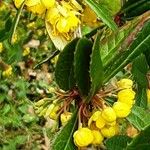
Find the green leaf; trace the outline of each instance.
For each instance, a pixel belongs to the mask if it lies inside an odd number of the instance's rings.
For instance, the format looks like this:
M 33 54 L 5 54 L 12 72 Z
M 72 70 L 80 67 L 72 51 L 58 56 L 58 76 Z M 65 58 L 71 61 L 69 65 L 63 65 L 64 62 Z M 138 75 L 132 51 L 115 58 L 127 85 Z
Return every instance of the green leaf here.
M 77 42 L 80 39 L 76 38 L 67 45 L 66 46 L 60 54 L 56 65 L 55 74 L 56 81 L 60 88 L 64 90 L 70 90 L 75 84 L 73 68 L 74 54 L 75 49 Z
M 139 15 L 140 15 L 145 12 L 149 10 L 150 8 L 150 1 L 146 0 L 139 0 L 137 1 L 133 0 L 129 0 L 131 1 L 127 1 L 122 8 L 121 13 L 125 13 L 124 19 L 130 19 Z
M 141 87 L 146 88 L 148 87 L 148 83 L 147 76 L 146 77 L 148 70 L 148 66 L 145 56 L 142 54 L 140 55 L 133 61 L 132 68 L 132 72 L 134 79 L 136 82 Z
M 77 110 L 76 110 L 73 115 L 71 119 L 64 127 L 63 129 L 62 127 L 62 131 L 61 129 L 58 135 L 57 135 L 52 146 L 52 150 L 76 150 L 76 148 L 73 142 L 73 134 L 76 128 L 76 126 L 78 115 Z
M 147 89 L 140 86 L 137 86 L 137 90 L 136 97 L 135 105 L 139 106 L 146 109 L 147 107 L 148 102 L 147 97 Z
M 147 94 L 146 90 L 148 87 L 147 72 L 148 74 L 148 65 L 146 60 L 145 55 L 142 54 L 140 55 L 133 61 L 132 68 L 132 72 L 135 82 L 136 80 L 137 86 L 136 101 L 136 105 L 139 106 L 144 107 L 142 108 L 147 108 Z
M 110 14 L 109 14 L 107 9 L 102 5 L 97 3 L 93 0 L 85 0 L 85 1 L 93 11 L 97 14 L 98 18 L 102 19 L 103 22 L 113 30 L 115 30 L 113 31 L 117 30 L 117 26 L 113 20 Z
M 128 144 L 131 140 L 131 138 L 127 136 L 123 135 L 115 135 L 117 136 L 113 136 L 112 138 L 106 140 L 106 146 L 107 150 L 122 150 L 126 148 Z
M 150 135 L 149 137 L 150 133 L 150 126 L 148 126 L 148 127 L 144 129 L 144 130 L 140 132 L 140 134 L 135 137 L 131 142 L 129 145 L 128 143 L 127 150 L 135 150 L 139 149 L 144 150 L 148 150 L 149 147 L 147 146 L 150 146 Z
M 100 42 L 100 51 L 101 55 L 104 68 L 108 69 L 107 68 L 108 66 L 113 64 L 116 59 L 118 59 L 118 51 L 119 47 L 123 44 L 122 43 L 134 29 L 137 24 L 137 22 L 133 22 L 129 24 L 128 24 L 118 31 L 116 32 L 112 32 L 112 34 L 108 35 L 110 34 L 106 35 L 106 37 L 102 40 Z
M 87 96 L 89 92 L 90 88 L 90 77 L 89 70 L 90 60 L 90 56 L 92 49 L 92 47 L 93 43 L 89 40 L 87 38 L 83 38 L 79 40 L 76 47 L 74 58 L 74 69 L 75 79 L 80 92 L 82 95 L 83 96 Z
M 141 130 L 145 129 L 145 126 L 146 128 L 149 124 L 150 126 L 150 114 L 142 108 L 137 106 L 135 106 L 133 107 L 131 112 L 127 118 L 128 121 L 139 130 Z
M 91 87 L 90 92 L 88 96 L 88 102 L 91 99 L 100 88 L 102 86 L 103 78 L 103 67 L 101 59 L 100 50 L 100 42 L 101 34 L 103 33 L 98 33 L 93 45 L 92 50 L 91 58 L 90 63 L 90 73 L 91 83 Z
M 140 23 L 137 28 L 135 30 L 128 38 L 125 42 L 122 47 L 119 51 L 118 58 L 117 56 L 116 61 L 104 70 L 105 72 L 105 77 L 104 81 L 105 83 L 107 82 L 120 71 L 129 63 L 139 55 L 143 52 L 150 48 L 150 44 L 149 46 L 150 40 L 150 20 L 146 21 L 142 28 Z M 141 30 L 139 33 L 139 26 Z M 137 33 L 137 34 L 134 33 L 138 32 Z M 133 34 L 135 35 L 132 35 Z

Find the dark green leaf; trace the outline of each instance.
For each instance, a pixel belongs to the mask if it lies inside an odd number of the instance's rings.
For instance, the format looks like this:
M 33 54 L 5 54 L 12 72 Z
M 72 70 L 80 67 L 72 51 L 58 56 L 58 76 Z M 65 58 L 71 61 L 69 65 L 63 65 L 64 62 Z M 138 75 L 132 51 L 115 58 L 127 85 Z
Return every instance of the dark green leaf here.
M 147 89 L 139 86 L 137 86 L 136 100 L 135 104 L 138 106 L 139 106 L 146 109 L 147 107 L 148 100 L 147 99 Z
M 134 34 L 134 36 L 132 35 L 133 33 L 130 35 L 126 42 L 127 42 L 126 44 L 122 46 L 121 50 L 119 50 L 119 53 L 117 58 L 115 62 L 108 67 L 106 68 L 105 73 L 105 77 L 104 81 L 105 83 L 107 82 L 115 75 L 121 70 L 129 63 L 139 55 L 143 52 L 150 48 L 150 44 L 149 46 L 150 40 L 150 21 L 146 21 L 146 22 L 143 26 L 143 27 L 139 33 L 139 28 L 136 28 Z M 138 32 L 137 35 L 135 33 Z M 134 39 L 130 39 L 131 37 Z M 129 46 L 129 48 L 126 47 Z M 140 24 L 139 25 L 141 28 Z M 132 42 L 131 44 L 129 43 Z
M 131 142 L 129 145 L 128 143 L 127 150 L 138 150 L 136 149 L 144 150 L 148 150 L 148 146 L 150 146 L 150 135 L 149 137 L 150 133 L 150 126 L 148 126 L 148 127 L 144 129 L 144 130 L 140 132 L 140 134 L 135 137 Z
M 83 96 L 87 96 L 89 92 L 90 88 L 90 77 L 89 70 L 90 60 L 90 56 L 92 49 L 92 47 L 93 43 L 89 40 L 87 38 L 83 38 L 79 40 L 76 47 L 74 59 L 74 70 L 76 82 L 80 92 Z
M 128 144 L 131 140 L 131 138 L 127 136 L 123 135 L 117 135 L 111 138 L 106 140 L 106 144 L 107 150 L 122 150 L 126 148 Z
M 64 49 L 60 54 L 56 65 L 55 74 L 56 81 L 60 88 L 64 90 L 68 90 L 72 88 L 75 84 L 73 69 L 74 53 L 77 42 L 80 39 L 76 38 L 67 45 L 66 46 Z
M 132 68 L 132 73 L 134 77 L 134 80 L 137 82 L 140 87 L 147 88 L 148 86 L 148 81 L 146 76 L 148 71 L 148 66 L 145 56 L 142 54 L 140 55 L 133 61 Z
M 88 102 L 91 99 L 100 88 L 102 86 L 103 78 L 103 67 L 101 59 L 100 50 L 100 43 L 101 33 L 98 33 L 92 48 L 92 51 L 90 63 L 90 73 L 91 83 L 91 87 L 90 92 L 88 96 Z
M 113 20 L 107 9 L 102 5 L 97 3 L 93 0 L 85 0 L 85 1 L 93 11 L 97 14 L 98 18 L 102 19 L 103 22 L 113 30 L 117 30 L 117 26 Z
M 127 120 L 139 130 L 142 130 L 149 125 L 150 125 L 150 113 L 146 111 L 142 108 L 137 106 L 134 106 L 132 109 L 132 111 L 127 118 Z
M 76 150 L 76 148 L 73 142 L 73 134 L 76 128 L 77 118 L 78 118 L 77 115 L 78 117 L 77 113 L 78 115 L 77 111 L 75 111 L 71 119 L 64 127 L 63 129 L 62 127 L 62 131 L 61 129 L 58 135 L 57 135 L 52 146 L 52 150 Z

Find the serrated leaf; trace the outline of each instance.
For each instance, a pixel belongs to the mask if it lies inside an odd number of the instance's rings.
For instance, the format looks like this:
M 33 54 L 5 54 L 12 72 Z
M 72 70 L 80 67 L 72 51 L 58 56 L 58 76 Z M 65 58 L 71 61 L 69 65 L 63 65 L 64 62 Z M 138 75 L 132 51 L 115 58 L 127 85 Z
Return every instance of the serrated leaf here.
M 140 107 L 136 106 L 133 107 L 131 112 L 127 118 L 128 121 L 139 130 L 142 130 L 149 125 L 150 125 L 150 115 L 147 111 Z
M 51 40 L 55 46 L 56 48 L 57 49 L 61 51 L 63 50 L 66 45 L 67 45 L 69 41 L 66 40 L 63 36 L 59 35 L 53 35 L 53 33 L 51 25 L 46 21 L 45 22 L 46 29 Z
M 57 83 L 61 89 L 66 90 L 70 90 L 75 84 L 73 68 L 74 54 L 75 49 L 77 42 L 79 39 L 77 38 L 75 39 L 66 45 L 62 52 L 60 54 L 56 65 L 55 74 L 55 78 Z
M 136 101 L 136 105 L 144 108 L 147 108 L 147 94 L 146 90 L 148 87 L 148 82 L 147 78 L 148 66 L 145 56 L 145 55 L 142 54 L 136 58 L 133 62 L 132 67 L 132 72 L 135 82 L 136 80 L 137 86 Z
M 106 83 L 107 82 L 117 73 L 121 70 L 129 63 L 139 55 L 143 52 L 150 48 L 150 44 L 149 46 L 150 40 L 150 20 L 146 21 L 145 20 L 145 24 L 142 27 L 143 27 L 139 33 L 139 28 L 135 28 L 136 32 L 133 32 L 135 37 L 132 39 L 134 41 L 128 43 L 128 39 L 126 42 L 127 42 L 122 48 L 119 52 L 118 57 L 116 57 L 116 61 L 108 67 L 106 68 L 105 73 L 105 78 L 104 82 Z M 139 26 L 141 27 L 141 24 L 139 24 Z M 135 34 L 137 31 L 137 35 Z M 130 34 L 129 39 L 131 36 Z M 129 46 L 128 48 L 126 47 Z
M 52 146 L 52 150 L 76 150 L 76 148 L 73 142 L 73 134 L 76 128 L 77 118 L 79 117 L 77 117 L 78 115 L 77 110 L 76 110 L 73 115 L 71 119 L 64 127 L 63 129 L 62 127 L 62 131 L 61 129 L 58 135 L 57 135 Z
M 137 23 L 138 22 L 134 22 L 130 23 L 125 26 L 118 31 L 116 32 L 111 32 L 113 33 L 107 36 L 106 34 L 106 37 L 102 40 L 100 42 L 100 51 L 103 64 L 104 68 L 106 68 L 116 60 L 116 56 L 118 55 L 118 51 L 119 47 L 123 44 L 122 43 L 128 36 L 133 30 L 135 27 Z
M 100 43 L 101 33 L 98 33 L 93 45 L 92 50 L 91 58 L 90 63 L 90 69 L 89 67 L 90 71 L 91 87 L 88 97 L 87 101 L 90 101 L 91 99 L 100 88 L 102 86 L 103 78 L 103 65 L 101 60 L 100 49 Z
M 74 69 L 75 79 L 80 92 L 82 96 L 87 96 L 90 89 L 90 77 L 89 70 L 90 60 L 90 56 L 92 49 L 93 43 L 89 40 L 87 38 L 83 38 L 81 39 L 77 42 L 74 58 Z
M 107 150 L 122 150 L 126 148 L 128 144 L 131 140 L 131 138 L 127 136 L 123 135 L 115 135 L 117 136 L 113 136 L 113 137 L 106 140 L 106 146 Z
M 103 5 L 97 3 L 93 0 L 85 0 L 85 1 L 93 11 L 97 14 L 98 18 L 102 19 L 103 22 L 113 30 L 115 30 L 113 31 L 117 30 L 117 26 L 113 20 L 111 16 L 107 10 Z
M 134 79 L 138 84 L 140 87 L 147 88 L 148 86 L 148 81 L 146 76 L 148 71 L 148 66 L 145 56 L 143 54 L 139 55 L 133 62 L 132 67 L 132 72 Z
M 139 133 L 141 134 L 139 134 L 132 140 L 130 144 L 129 143 L 126 149 L 129 150 L 135 150 L 139 149 L 144 150 L 148 150 L 148 146 L 150 146 L 150 135 L 149 137 L 150 133 L 150 126 L 148 126 L 148 127 L 144 129 L 144 130 Z

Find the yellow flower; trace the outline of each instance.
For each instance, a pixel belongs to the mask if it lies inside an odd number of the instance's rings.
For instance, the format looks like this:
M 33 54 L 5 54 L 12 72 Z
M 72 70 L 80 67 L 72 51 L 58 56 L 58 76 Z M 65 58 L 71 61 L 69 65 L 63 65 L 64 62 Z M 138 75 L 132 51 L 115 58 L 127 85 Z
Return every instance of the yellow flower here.
M 52 8 L 48 9 L 47 13 L 46 14 L 46 21 L 47 21 L 53 25 L 54 25 L 55 28 L 56 22 L 57 24 L 59 17 L 60 19 L 60 14 L 58 9 L 54 7 L 55 8 Z
M 26 3 L 25 3 L 27 7 L 27 9 L 33 13 L 40 14 L 40 15 L 44 13 L 46 9 L 42 4 L 40 0 L 26 0 Z
M 131 89 L 125 89 L 118 92 L 118 101 L 123 102 L 127 104 L 131 105 L 135 102 L 133 101 L 135 97 L 135 92 Z
M 60 117 L 61 123 L 63 126 L 71 119 L 72 113 L 70 112 L 66 112 L 62 114 L 61 115 Z
M 15 33 L 12 38 L 12 43 L 14 43 L 18 40 L 18 36 L 17 33 Z
M 116 125 L 114 126 L 105 126 L 105 127 L 101 129 L 101 132 L 104 137 L 109 138 L 117 134 L 118 132 L 118 126 Z
M 116 115 L 114 110 L 110 107 L 106 107 L 102 112 L 102 116 L 106 122 L 114 122 L 116 119 Z
M 23 56 L 26 56 L 30 54 L 30 48 L 28 47 L 26 47 L 23 52 Z
M 47 10 L 48 9 L 54 6 L 55 2 L 55 0 L 41 0 L 41 2 L 44 6 Z
M 92 130 L 92 133 L 94 138 L 92 144 L 97 145 L 101 144 L 104 139 L 104 138 L 100 132 L 101 131 L 96 130 Z
M 0 41 L 0 54 L 3 50 L 3 45 Z
M 31 29 L 35 27 L 35 22 L 34 21 L 32 22 L 28 24 L 27 23 L 27 28 Z
M 12 75 L 12 68 L 13 67 L 9 66 L 8 67 L 4 72 L 3 70 L 2 74 L 4 77 L 8 77 Z
M 127 104 L 120 102 L 116 102 L 113 104 L 113 108 L 115 112 L 117 117 L 122 118 L 127 117 L 131 111 L 130 106 L 127 105 Z
M 147 97 L 149 103 L 150 101 L 150 89 L 147 89 Z
M 121 89 L 125 89 L 132 88 L 133 85 L 133 81 L 129 79 L 121 79 L 121 80 L 117 82 L 118 87 Z
M 16 7 L 19 8 L 24 1 L 25 0 L 13 0 Z
M 78 147 L 85 147 L 92 143 L 94 139 L 94 137 L 91 130 L 85 127 L 86 128 L 80 128 L 76 131 L 75 131 L 73 136 L 75 145 Z
M 96 127 L 100 129 L 104 127 L 106 123 L 102 116 L 100 115 L 96 121 Z

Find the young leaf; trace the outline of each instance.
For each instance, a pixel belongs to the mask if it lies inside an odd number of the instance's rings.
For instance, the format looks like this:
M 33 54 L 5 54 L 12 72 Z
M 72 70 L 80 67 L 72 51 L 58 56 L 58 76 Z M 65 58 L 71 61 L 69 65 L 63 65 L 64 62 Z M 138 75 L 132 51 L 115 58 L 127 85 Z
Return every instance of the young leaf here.
M 89 101 L 95 94 L 100 88 L 102 84 L 103 80 L 103 67 L 100 54 L 100 43 L 101 33 L 98 33 L 92 48 L 92 51 L 90 63 L 90 70 L 91 86 L 90 93 L 89 93 L 87 101 Z
M 84 38 L 80 39 L 77 43 L 77 44 L 74 57 L 74 69 L 75 79 L 80 92 L 82 95 L 83 96 L 87 96 L 89 92 L 90 88 L 90 77 L 89 70 L 90 60 L 90 56 L 92 49 L 92 47 L 93 43 L 89 40 L 87 38 Z
M 150 126 L 148 126 L 148 127 L 144 129 L 144 130 L 140 132 L 140 134 L 135 137 L 128 145 L 126 149 L 129 150 L 135 150 L 139 149 L 144 150 L 149 150 L 150 142 L 150 135 L 149 137 L 150 133 Z
M 123 135 L 115 135 L 117 136 L 113 136 L 112 138 L 106 140 L 106 146 L 107 150 L 122 150 L 126 148 L 128 144 L 131 140 L 131 138 L 127 136 Z
M 139 33 L 139 27 L 141 27 L 141 25 L 140 23 L 135 30 L 137 31 L 135 32 L 134 31 L 134 36 L 133 34 L 132 36 L 133 32 L 130 36 L 128 37 L 132 39 L 127 39 L 126 44 L 122 46 L 121 50 L 119 50 L 119 53 L 117 59 L 116 57 L 116 61 L 107 68 L 106 67 L 105 73 L 105 77 L 104 81 L 105 83 L 109 81 L 113 76 L 121 70 L 129 63 L 139 55 L 143 52 L 150 48 L 150 44 L 149 46 L 150 40 L 150 20 L 146 21 L 145 21 L 144 25 L 142 27 L 143 27 Z M 127 49 L 128 43 L 130 45 Z M 137 32 L 138 32 L 137 35 L 135 33 Z M 132 42 L 131 44 L 129 43 Z
M 111 16 L 108 12 L 108 10 L 104 7 L 103 6 L 103 5 L 97 3 L 93 0 L 85 0 L 85 1 L 93 11 L 97 14 L 98 18 L 102 19 L 103 22 L 113 30 L 115 30 L 113 31 L 117 30 L 117 26 L 113 20 Z
M 132 111 L 127 118 L 127 120 L 139 130 L 142 130 L 149 125 L 150 125 L 150 114 L 142 108 L 137 106 L 134 106 L 132 109 Z
M 73 142 L 73 134 L 76 128 L 77 118 L 78 118 L 77 115 L 78 114 L 77 111 L 78 110 L 76 110 L 73 115 L 71 119 L 64 127 L 63 129 L 62 127 L 62 131 L 61 129 L 58 135 L 57 135 L 52 146 L 52 150 L 76 150 L 76 148 Z
M 74 54 L 75 49 L 77 42 L 79 39 L 77 38 L 73 40 L 67 45 L 66 46 L 60 54 L 56 65 L 55 74 L 56 81 L 60 88 L 64 90 L 68 90 L 72 88 L 75 84 L 73 68 Z

